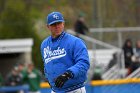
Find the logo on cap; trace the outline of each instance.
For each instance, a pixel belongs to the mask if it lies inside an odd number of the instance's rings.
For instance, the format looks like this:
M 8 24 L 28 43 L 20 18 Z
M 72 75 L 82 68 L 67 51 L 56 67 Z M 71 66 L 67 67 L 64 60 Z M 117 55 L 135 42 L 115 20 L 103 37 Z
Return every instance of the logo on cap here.
M 49 25 L 53 24 L 57 22 L 64 22 L 63 15 L 59 12 L 53 12 L 49 14 L 48 13 L 47 20 L 47 24 Z
M 56 13 L 55 15 L 54 13 L 53 18 L 58 19 L 59 19 L 59 17 Z

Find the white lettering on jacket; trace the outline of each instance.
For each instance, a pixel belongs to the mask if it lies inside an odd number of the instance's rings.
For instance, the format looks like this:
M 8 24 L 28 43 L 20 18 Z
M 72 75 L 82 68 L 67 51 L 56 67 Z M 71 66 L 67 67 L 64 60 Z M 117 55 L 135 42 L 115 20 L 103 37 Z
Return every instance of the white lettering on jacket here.
M 51 61 L 52 60 L 60 58 L 66 56 L 66 52 L 64 48 L 61 49 L 59 46 L 56 50 L 53 50 L 52 52 L 51 47 L 50 49 L 48 45 L 45 49 L 44 47 L 44 55 L 45 63 L 47 63 Z

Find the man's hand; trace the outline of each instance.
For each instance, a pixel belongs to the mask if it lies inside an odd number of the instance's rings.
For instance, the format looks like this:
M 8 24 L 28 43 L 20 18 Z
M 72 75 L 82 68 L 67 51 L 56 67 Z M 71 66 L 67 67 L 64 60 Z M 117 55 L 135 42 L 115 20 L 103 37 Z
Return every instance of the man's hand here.
M 72 78 L 72 76 L 71 72 L 65 72 L 65 73 L 57 77 L 55 81 L 55 86 L 59 88 L 61 88 L 64 84 L 65 82 L 71 78 Z

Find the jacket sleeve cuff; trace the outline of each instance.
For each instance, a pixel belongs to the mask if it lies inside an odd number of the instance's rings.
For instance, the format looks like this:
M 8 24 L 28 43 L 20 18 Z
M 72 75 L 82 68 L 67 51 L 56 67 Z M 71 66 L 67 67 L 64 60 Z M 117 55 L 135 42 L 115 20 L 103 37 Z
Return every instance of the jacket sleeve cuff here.
M 72 79 L 74 76 L 73 72 L 69 70 L 65 71 L 68 72 L 70 75 Z

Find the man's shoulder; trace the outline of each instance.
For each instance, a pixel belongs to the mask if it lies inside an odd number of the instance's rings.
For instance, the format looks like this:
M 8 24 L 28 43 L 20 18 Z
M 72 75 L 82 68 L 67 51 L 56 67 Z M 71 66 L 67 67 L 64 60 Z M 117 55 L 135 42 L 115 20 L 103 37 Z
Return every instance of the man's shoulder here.
M 69 34 L 70 38 L 71 41 L 78 42 L 84 42 L 82 39 L 73 35 Z
M 67 37 L 71 40 L 76 40 L 81 39 L 71 34 L 67 33 Z
M 69 41 L 70 39 L 71 43 L 73 42 L 74 43 L 85 44 L 85 41 L 82 39 L 73 35 L 68 33 Z

